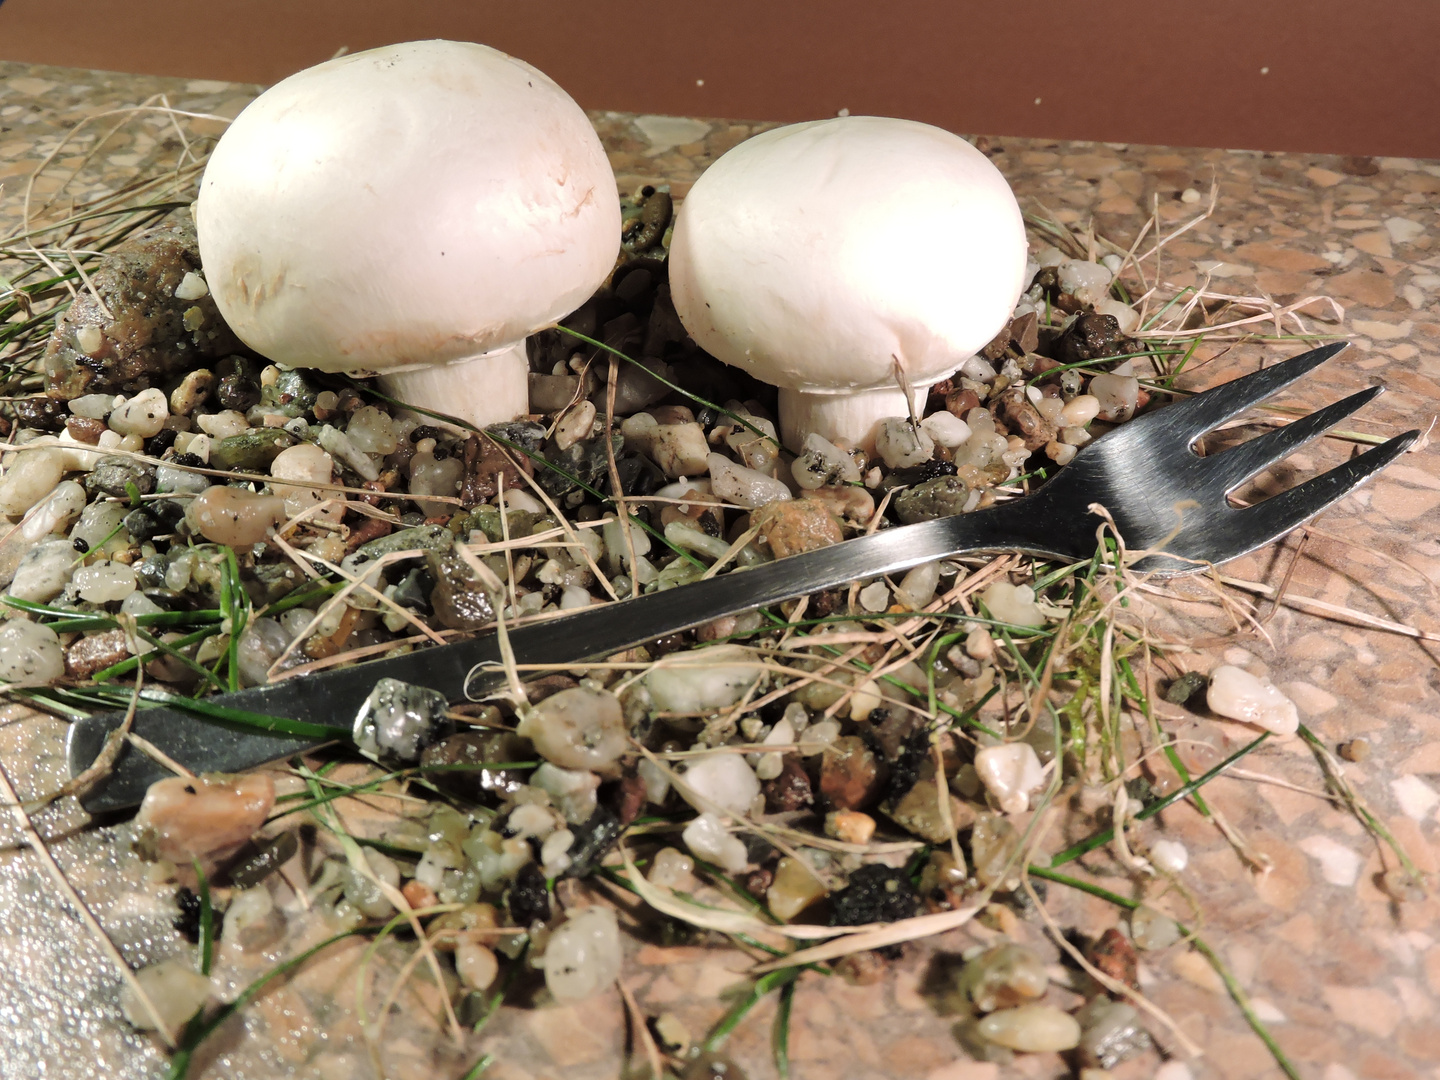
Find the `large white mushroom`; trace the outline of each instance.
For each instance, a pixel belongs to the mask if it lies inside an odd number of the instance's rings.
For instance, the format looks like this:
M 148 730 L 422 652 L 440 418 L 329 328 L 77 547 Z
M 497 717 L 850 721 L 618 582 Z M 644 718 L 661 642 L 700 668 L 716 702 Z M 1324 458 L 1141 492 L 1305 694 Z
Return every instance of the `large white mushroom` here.
M 1022 288 L 1027 250 L 1021 213 L 1006 181 L 984 155 L 957 135 L 917 122 L 877 117 L 848 117 L 783 127 L 760 134 L 724 154 L 698 180 L 678 214 L 670 255 L 670 284 L 676 311 L 692 338 L 710 354 L 779 387 L 780 427 L 785 446 L 797 451 L 808 432 L 863 445 L 882 418 L 918 414 L 929 385 L 950 375 L 994 337 L 1010 316 Z
M 596 290 L 612 268 L 619 248 L 620 210 L 614 178 L 597 135 L 576 103 L 546 75 L 520 60 L 479 44 L 437 40 L 399 44 L 341 57 L 300 72 L 268 89 L 241 113 L 216 145 L 205 172 L 195 212 L 206 282 L 227 322 L 249 347 L 279 364 L 336 371 L 379 371 L 386 391 L 408 403 L 460 416 L 478 425 L 513 419 L 529 410 L 524 338 L 574 310 Z

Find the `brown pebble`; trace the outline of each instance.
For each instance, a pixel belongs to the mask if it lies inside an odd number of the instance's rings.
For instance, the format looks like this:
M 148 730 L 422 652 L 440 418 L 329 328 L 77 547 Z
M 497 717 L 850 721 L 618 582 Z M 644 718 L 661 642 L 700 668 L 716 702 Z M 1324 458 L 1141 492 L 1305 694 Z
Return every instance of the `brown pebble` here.
M 428 908 L 434 906 L 438 901 L 437 895 L 431 887 L 413 878 L 402 887 L 401 892 L 405 899 L 412 909 Z
M 1134 944 L 1117 929 L 1111 928 L 1105 931 L 1088 950 L 1090 962 L 1103 973 L 1133 989 L 1138 989 L 1138 957 Z
M 762 787 L 767 813 L 782 813 L 803 809 L 812 805 L 814 800 L 811 782 L 798 755 L 792 753 L 782 756 L 782 771 L 777 777 L 763 782 Z
M 1368 758 L 1370 751 L 1370 745 L 1367 739 L 1358 738 L 1346 742 L 1340 745 L 1339 750 L 1341 755 L 1345 760 L 1356 763 L 1362 762 Z
M 828 806 L 836 810 L 859 810 L 874 804 L 880 798 L 888 770 L 859 737 L 846 736 L 837 739 L 823 751 L 819 786 Z
M 98 419 L 74 416 L 66 420 L 65 427 L 73 439 L 88 445 L 97 445 L 100 437 L 107 429 L 106 423 Z
M 645 781 L 633 770 L 635 765 L 631 764 L 619 784 L 615 802 L 617 818 L 621 827 L 626 827 L 637 818 L 643 809 L 647 799 Z
M 946 396 L 945 408 L 952 414 L 962 419 L 972 410 L 979 407 L 980 402 L 978 397 L 974 391 L 967 389 L 953 391 Z
M 393 530 L 393 526 L 390 522 L 377 518 L 363 518 L 360 523 L 353 527 L 346 542 L 347 553 L 354 551 L 364 544 L 380 537 L 388 535 Z
M 753 896 L 764 897 L 773 882 L 775 876 L 773 870 L 768 868 L 760 868 L 747 875 L 744 882 L 746 890 Z
M 532 680 L 526 681 L 524 685 L 527 700 L 533 705 L 563 690 L 574 688 L 579 685 L 575 678 L 561 673 L 553 673 Z
M 1057 431 L 1055 423 L 1044 418 L 1030 402 L 1022 389 L 1017 387 L 1013 392 L 1007 392 L 1002 399 L 1002 413 L 1010 429 L 1024 439 L 1025 447 L 1032 452 L 1041 448 L 1056 437 Z
M 130 655 L 124 631 L 117 629 L 80 638 L 67 649 L 65 655 L 65 669 L 68 676 L 79 679 L 87 679 L 96 672 L 127 659 Z
M 932 779 L 918 782 L 887 812 L 889 817 L 909 832 L 933 844 L 949 844 L 954 832 L 947 828 L 941 813 L 938 784 Z M 975 822 L 976 809 L 951 793 L 949 797 L 951 822 L 955 832 L 963 831 Z
M 506 490 L 525 487 L 525 477 L 533 475 L 533 468 L 528 459 L 520 456 L 518 465 L 505 448 L 487 438 L 472 435 L 467 439 L 463 454 L 465 472 L 460 494 L 461 505 L 468 510 L 495 496 L 502 481 Z
M 875 505 L 873 496 L 863 488 L 843 486 L 824 486 L 802 493 L 802 500 L 818 501 L 827 508 L 831 515 L 845 523 L 855 526 L 866 525 L 874 513 Z
M 836 972 L 849 984 L 855 986 L 870 986 L 881 982 L 887 975 L 890 965 L 878 951 L 869 950 L 844 956 L 835 965 Z
M 839 523 L 822 501 L 810 499 L 780 501 L 768 504 L 756 513 L 761 537 L 777 559 L 822 548 L 840 542 L 844 537 Z

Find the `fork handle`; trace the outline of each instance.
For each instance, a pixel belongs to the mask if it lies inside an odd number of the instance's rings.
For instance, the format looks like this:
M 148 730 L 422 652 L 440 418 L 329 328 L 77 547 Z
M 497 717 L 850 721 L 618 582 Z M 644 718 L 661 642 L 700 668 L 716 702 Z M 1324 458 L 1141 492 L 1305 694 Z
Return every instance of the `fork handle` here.
M 516 663 L 572 663 L 606 655 L 732 614 L 962 554 L 986 551 L 1022 551 L 1054 558 L 1058 553 L 1027 539 L 1035 514 L 1035 496 L 1021 509 L 1017 501 L 979 511 L 886 530 L 741 571 L 530 624 L 509 631 L 508 638 Z M 378 680 L 387 677 L 438 689 L 452 701 L 481 698 L 504 685 L 499 640 L 493 632 L 468 640 L 208 698 L 206 704 L 295 719 L 334 729 L 334 738 L 348 738 L 354 718 Z M 195 772 L 235 772 L 283 758 L 330 740 L 270 733 L 201 719 L 169 704 L 137 712 L 131 729 Z M 151 782 L 167 775 L 160 766 L 127 747 L 108 778 L 81 800 L 92 813 L 137 805 Z M 124 720 L 120 713 L 75 719 L 66 740 L 71 776 L 84 771 L 99 754 L 107 734 Z

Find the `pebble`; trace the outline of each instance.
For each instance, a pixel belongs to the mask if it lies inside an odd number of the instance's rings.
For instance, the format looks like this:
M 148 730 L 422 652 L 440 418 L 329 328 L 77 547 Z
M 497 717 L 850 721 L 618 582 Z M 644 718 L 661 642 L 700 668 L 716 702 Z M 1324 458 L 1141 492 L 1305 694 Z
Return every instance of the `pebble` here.
M 773 502 L 791 499 L 790 489 L 780 480 L 752 469 L 741 466 L 718 454 L 712 453 L 708 456 L 707 464 L 713 494 L 735 505 L 754 509 Z
M 233 410 L 223 410 L 218 412 L 197 417 L 195 421 L 200 430 L 214 439 L 219 440 L 243 434 L 250 430 L 250 425 L 243 413 Z
M 56 633 L 49 628 L 20 617 L 12 617 L 0 627 L 0 682 L 12 685 L 41 686 L 51 684 L 65 675 L 65 656 Z
M 209 541 L 236 547 L 247 547 L 265 540 L 271 528 L 287 519 L 285 503 L 278 495 L 257 494 L 242 489 L 216 485 L 210 487 L 190 502 L 186 512 L 186 520 Z
M 980 498 L 980 492 L 971 488 L 961 476 L 947 475 L 927 480 L 903 491 L 894 499 L 895 514 L 904 525 L 960 514 L 974 509 Z
M 345 430 L 346 437 L 355 448 L 365 454 L 387 455 L 395 452 L 399 445 L 394 420 L 382 410 L 374 406 L 363 406 L 352 414 Z
M 542 960 L 547 987 L 557 1000 L 564 1002 L 579 1001 L 610 987 L 621 971 L 622 953 L 617 920 L 612 909 L 596 905 L 575 911 L 550 935 Z
M 317 438 L 318 444 L 338 461 L 351 469 L 364 480 L 373 481 L 379 478 L 379 470 L 373 461 L 350 440 L 347 435 L 331 425 L 325 424 L 321 428 Z
M 1300 725 L 1296 705 L 1270 682 L 1233 665 L 1221 665 L 1212 671 L 1205 699 L 1210 709 L 1219 715 L 1252 724 L 1282 736 L 1294 734 Z
M 1002 623 L 1023 627 L 1036 627 L 1044 625 L 1046 618 L 1036 604 L 1034 590 L 1028 585 L 1013 585 L 1004 581 L 995 581 L 982 593 L 981 598 L 993 618 Z
M 962 445 L 970 439 L 972 433 L 970 427 L 964 420 L 945 410 L 941 410 L 932 414 L 921 421 L 922 430 L 937 444 L 951 449 Z
M 693 759 L 684 773 L 679 790 L 682 797 L 699 811 L 704 812 L 717 808 L 732 815 L 740 816 L 746 813 L 760 791 L 760 780 L 741 754 L 720 751 Z
M 676 478 L 703 475 L 709 467 L 710 450 L 703 427 L 697 421 L 668 424 L 659 424 L 655 429 L 650 455 L 667 477 Z M 593 418 L 593 404 L 590 410 Z
M 575 686 L 546 698 L 526 712 L 516 730 L 521 736 L 531 739 L 540 755 L 562 768 L 605 771 L 629 748 L 621 703 L 615 695 L 607 690 Z
M 1128 420 L 1133 416 L 1139 400 L 1139 380 L 1133 376 L 1105 373 L 1094 376 L 1089 387 L 1090 395 L 1098 401 L 1098 418 L 1107 422 L 1118 423 Z
M 123 435 L 136 435 L 147 440 L 159 433 L 169 416 L 168 402 L 163 390 L 151 387 L 124 401 L 110 413 L 107 422 L 110 429 Z
M 21 527 L 20 536 L 27 542 L 33 544 L 52 534 L 64 532 L 83 510 L 88 500 L 83 488 L 75 481 L 63 481 L 54 487 L 51 492 L 35 505 Z
M 177 387 L 170 393 L 169 404 L 171 413 L 180 416 L 187 416 L 204 403 L 215 386 L 217 381 L 215 373 L 209 369 L 201 368 L 188 372 Z
M 940 576 L 940 562 L 933 561 L 922 564 L 907 572 L 896 591 L 896 599 L 912 610 L 921 610 L 934 599 Z
M 862 845 L 868 844 L 876 829 L 876 821 L 866 813 L 850 810 L 839 810 L 827 814 L 824 824 L 824 830 L 827 835 L 846 843 Z
M 907 418 L 895 418 L 881 420 L 875 433 L 876 451 L 888 467 L 893 469 L 917 466 L 929 461 L 934 452 L 935 441 L 922 425 L 917 427 Z
M 1072 1049 L 1080 1043 L 1081 1027 L 1074 1017 L 1052 1006 L 1031 1004 L 994 1012 L 978 1021 L 977 1028 L 981 1036 L 993 1043 L 1014 1050 L 1030 1052 L 1056 1052 Z
M 155 484 L 155 470 L 151 466 L 119 456 L 106 456 L 97 461 L 92 471 L 83 478 L 83 486 L 92 496 L 99 492 L 120 499 L 128 498 L 132 487 L 142 495 L 153 492 Z
M 242 684 L 247 687 L 266 685 L 269 680 L 269 670 L 291 641 L 291 636 L 276 619 L 260 618 L 248 622 L 237 643 L 238 670 Z
M 282 450 L 271 463 L 269 471 L 272 478 L 292 482 L 331 483 L 334 467 L 332 456 L 314 444 L 301 443 Z M 330 498 L 344 497 L 310 487 L 296 486 L 292 483 L 271 484 L 272 492 L 284 500 L 286 516 L 293 518 Z M 346 509 L 341 503 L 316 512 L 310 520 L 320 519 L 340 523 Z
M 1004 816 L 984 811 L 976 816 L 971 837 L 971 851 L 975 876 L 982 885 L 999 887 L 1004 891 L 1018 886 L 1019 876 L 1015 865 L 1023 838 Z
M 950 793 L 950 821 L 948 826 L 941 812 L 938 784 L 932 779 L 917 782 L 888 812 L 888 816 L 907 831 L 933 844 L 948 844 L 957 832 L 968 828 L 975 819 L 975 809 Z
M 883 791 L 884 778 L 881 774 L 880 762 L 873 751 L 858 736 L 846 736 L 835 739 L 823 752 L 818 788 L 830 807 L 836 810 L 857 810 L 866 808 L 878 801 Z
M 781 770 L 777 776 L 762 783 L 766 813 L 782 813 L 805 808 L 813 804 L 813 794 L 809 777 L 798 755 L 791 753 L 781 755 Z
M 821 502 L 836 518 L 856 526 L 866 524 L 874 513 L 875 507 L 874 498 L 864 488 L 827 486 L 805 492 L 803 498 Z
M 1100 400 L 1091 394 L 1081 394 L 1073 398 L 1062 407 L 1059 418 L 1063 427 L 1084 427 L 1100 413 Z
M 861 609 L 870 612 L 880 612 L 888 609 L 891 595 L 888 585 L 883 581 L 876 581 L 860 590 L 857 596 Z
M 103 420 L 116 406 L 116 396 L 108 394 L 88 394 L 75 398 L 68 402 L 68 407 L 71 413 L 81 418 Z
M 693 876 L 694 860 L 674 847 L 666 847 L 659 850 L 654 857 L 647 879 L 657 886 L 673 889 L 686 889 L 696 884 Z
M 791 472 L 798 486 L 803 490 L 812 490 L 838 484 L 857 483 L 861 482 L 861 474 L 855 459 L 835 444 L 816 433 L 808 433 L 802 444 L 802 453 L 791 463 Z
M 410 765 L 419 763 L 423 750 L 453 733 L 453 726 L 447 717 L 448 703 L 444 693 L 391 678 L 380 678 L 354 720 L 352 735 L 358 748 L 369 756 Z M 279 634 L 273 640 L 283 644 L 290 637 L 274 620 L 262 619 L 256 623 L 272 623 Z M 273 642 L 267 642 L 266 652 L 273 650 Z M 279 651 L 274 649 L 270 662 Z
M 387 856 L 373 848 L 365 848 L 364 855 L 370 874 L 359 872 L 349 865 L 343 866 L 344 898 L 363 915 L 374 920 L 389 916 L 394 908 L 377 881 L 398 889 L 400 881 L 399 867 Z
M 225 911 L 220 940 L 239 948 L 242 952 L 258 952 L 274 946 L 285 933 L 284 915 L 276 909 L 272 895 L 263 884 L 251 888 L 238 890 L 232 894 L 229 907 Z
M 1029 743 L 1017 742 L 984 748 L 976 752 L 974 765 L 980 780 L 1002 811 L 1008 814 L 1024 813 L 1029 807 L 1030 794 L 1044 784 L 1044 771 L 1035 750 Z
M 760 536 L 777 559 L 814 550 L 840 542 L 843 538 L 842 527 L 823 502 L 807 498 L 773 502 L 762 508 L 755 517 L 759 524 Z
M 1363 738 L 1357 738 L 1340 744 L 1339 753 L 1345 760 L 1356 763 L 1364 762 L 1369 756 L 1370 750 L 1370 742 Z
M 1035 951 L 1017 943 L 1003 942 L 987 949 L 968 961 L 957 976 L 957 988 L 979 1011 L 989 1013 L 998 1009 L 1015 1007 L 1044 996 L 1049 983 L 1044 961 Z
M 1158 869 L 1171 873 L 1181 873 L 1188 864 L 1188 851 L 1182 842 L 1170 839 L 1159 839 L 1152 843 L 1148 852 L 1149 859 Z
M 744 869 L 749 861 L 744 843 L 729 833 L 717 815 L 707 812 L 701 814 L 688 824 L 682 833 L 682 841 L 695 857 L 715 864 L 732 873 L 736 873 Z
M 1078 1053 L 1081 1061 L 1091 1066 L 1109 1069 L 1150 1048 L 1152 1041 L 1145 1029 L 1135 1008 L 1124 1002 L 1112 1000 L 1102 995 L 1089 1002 L 1075 1017 L 1083 1029 Z
M 64 667 L 66 675 L 78 679 L 88 679 L 96 672 L 127 659 L 131 655 L 124 630 L 116 629 L 78 638 L 65 651 Z M 131 596 L 142 596 L 138 592 Z
M 461 936 L 455 944 L 455 960 L 456 970 L 462 984 L 475 990 L 484 990 L 491 986 L 498 974 L 498 961 L 493 951 L 470 936 Z
M 12 516 L 21 516 L 46 497 L 62 480 L 65 470 L 65 460 L 62 451 L 45 447 L 21 450 L 12 460 L 0 482 L 0 513 Z
M 1133 910 L 1130 916 L 1131 936 L 1136 946 L 1142 950 L 1153 951 L 1166 948 L 1180 940 L 1181 934 L 1179 926 L 1175 920 L 1151 907 L 1142 905 Z
M 137 579 L 135 573 L 128 565 L 103 560 L 77 569 L 71 577 L 82 599 L 92 603 L 105 603 L 124 599 L 137 589 Z
M 1104 297 L 1092 303 L 1096 313 L 1110 315 L 1116 319 L 1121 335 L 1128 334 L 1139 325 L 1139 313 L 1129 305 L 1119 300 L 1108 297 Z
M 569 852 L 575 843 L 575 835 L 570 829 L 558 829 L 549 835 L 541 845 L 540 862 L 543 870 L 547 877 L 558 877 L 571 867 L 572 861 Z
M 458 498 L 464 478 L 464 465 L 462 459 L 453 455 L 438 460 L 432 452 L 419 452 L 412 457 L 409 466 L 409 493 L 425 517 L 448 516 L 460 509 L 454 500 Z M 443 501 L 425 496 L 440 496 L 453 501 Z
M 1067 260 L 1059 265 L 1057 273 L 1060 292 L 1069 294 L 1082 303 L 1093 305 L 1107 296 L 1113 276 L 1110 270 L 1101 264 L 1080 260 Z
M 209 978 L 198 973 L 188 961 L 166 960 L 141 969 L 134 974 L 136 981 L 168 1030 L 177 1036 L 188 1020 L 204 1007 L 211 994 L 211 983 Z M 126 982 L 120 990 L 120 1007 L 125 1018 L 137 1031 L 157 1030 L 156 1018 L 130 984 Z
M 766 889 L 766 902 L 772 915 L 783 922 L 789 922 L 812 904 L 826 895 L 827 889 L 812 870 L 803 860 L 784 855 L 778 862 L 771 885 Z
M 696 714 L 724 708 L 739 702 L 763 674 L 751 651 L 742 646 L 726 644 L 671 655 L 662 666 L 653 667 L 642 679 L 658 711 L 682 714 Z
M 275 802 L 275 789 L 272 777 L 263 771 L 234 776 L 169 777 L 151 784 L 133 824 L 141 843 L 158 857 L 185 865 L 197 858 L 204 862 L 217 862 L 240 848 L 264 823 Z
M 20 561 L 8 591 L 13 598 L 39 603 L 48 602 L 60 594 L 69 580 L 77 552 L 69 540 L 58 540 L 41 543 L 27 551 Z

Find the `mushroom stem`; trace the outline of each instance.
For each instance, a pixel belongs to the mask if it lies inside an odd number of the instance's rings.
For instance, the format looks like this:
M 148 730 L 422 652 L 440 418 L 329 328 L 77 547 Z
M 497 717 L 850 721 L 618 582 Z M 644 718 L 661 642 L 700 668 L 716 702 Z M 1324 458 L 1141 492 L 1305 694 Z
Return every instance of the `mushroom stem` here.
M 517 419 L 529 412 L 528 376 L 529 367 L 524 340 L 518 343 L 477 357 L 441 364 L 392 370 L 381 374 L 379 381 L 383 391 L 404 404 L 457 417 L 480 428 Z
M 876 427 L 881 420 L 894 417 L 909 417 L 912 413 L 904 392 L 897 387 L 853 391 L 842 393 L 822 393 L 781 387 L 778 394 L 780 438 L 787 449 L 799 453 L 806 434 L 813 432 L 831 441 L 839 439 L 872 452 L 874 448 Z M 918 419 L 923 413 L 928 387 L 911 387 L 913 415 Z

